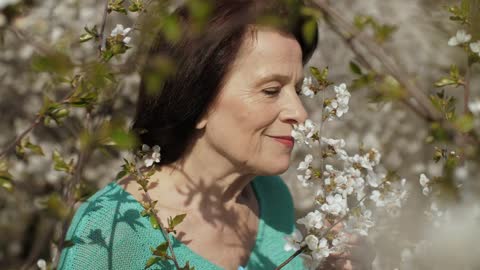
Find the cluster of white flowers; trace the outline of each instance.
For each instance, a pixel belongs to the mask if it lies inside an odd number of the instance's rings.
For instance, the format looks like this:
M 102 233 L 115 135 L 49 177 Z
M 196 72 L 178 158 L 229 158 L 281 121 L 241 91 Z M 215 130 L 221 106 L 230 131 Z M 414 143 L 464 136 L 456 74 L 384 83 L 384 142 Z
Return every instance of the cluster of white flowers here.
M 313 98 L 315 94 L 315 93 L 312 89 L 313 84 L 312 79 L 313 78 L 309 76 L 304 78 L 301 89 L 301 94 L 308 97 Z
M 313 160 L 313 156 L 309 154 L 307 156 L 306 154 L 304 161 L 300 162 L 299 166 L 298 166 L 297 170 L 301 171 L 305 171 L 305 174 L 303 175 L 297 175 L 297 179 L 301 182 L 304 187 L 310 186 L 311 184 L 310 180 L 312 173 L 312 171 L 310 167 Z
M 348 112 L 349 108 L 348 103 L 349 105 L 349 100 L 351 95 L 347 89 L 345 84 L 343 83 L 338 86 L 334 86 L 334 90 L 336 94 L 336 97 L 330 101 L 330 103 L 325 107 L 325 111 L 327 114 L 327 120 L 329 121 L 333 120 L 335 116 L 339 118 L 343 116 L 344 114 Z
M 420 185 L 421 185 L 423 189 L 422 188 L 422 193 L 426 196 L 430 194 L 431 190 L 431 188 L 429 184 L 430 183 L 430 179 L 426 177 L 426 175 L 425 174 L 421 174 L 419 179 Z
M 471 40 L 472 36 L 469 34 L 464 30 L 458 30 L 455 36 L 451 37 L 448 42 L 449 47 L 450 46 L 456 46 L 467 43 Z M 480 40 L 477 40 L 479 41 L 469 43 L 469 47 L 472 52 L 476 54 L 480 57 Z
M 377 168 L 380 162 L 381 154 L 374 148 L 365 153 L 349 156 L 344 148 L 346 144 L 344 140 L 321 137 L 313 139 L 320 141 L 323 158 L 331 158 L 344 164 L 342 169 L 337 168 L 331 164 L 326 164 L 321 170 L 321 175 L 315 174 L 319 181 L 312 181 L 312 171 L 316 171 L 312 165 L 314 159 L 311 154 L 307 154 L 296 169 L 303 173 L 297 176 L 298 180 L 305 186 L 317 188 L 316 197 L 317 207 L 305 216 L 297 220 L 297 224 L 303 225 L 307 233 L 304 238 L 298 230 L 288 237 L 285 249 L 290 250 L 297 250 L 302 247 L 306 247 L 307 251 L 303 255 L 314 270 L 327 257 L 333 252 L 340 252 L 345 249 L 348 238 L 345 233 L 355 233 L 366 236 L 370 228 L 374 226 L 373 212 L 367 208 L 364 200 L 368 198 L 377 208 L 381 208 L 391 214 L 397 213 L 406 197 L 407 193 L 405 188 L 406 180 L 392 182 L 387 179 L 386 174 L 379 172 Z M 341 219 L 341 230 L 331 234 L 327 234 L 328 226 Z M 297 131 L 303 136 L 299 136 L 304 140 L 304 131 Z
M 112 30 L 111 35 L 113 37 L 115 37 L 119 35 L 123 37 L 122 41 L 123 41 L 124 44 L 128 44 L 131 40 L 131 37 L 127 36 L 130 32 L 133 29 L 129 28 L 123 28 L 125 27 L 121 24 L 117 24 L 115 28 Z
M 310 147 L 312 147 L 314 142 L 315 136 L 313 135 L 318 135 L 318 131 L 319 129 L 318 125 L 314 124 L 310 119 L 308 119 L 302 124 L 293 124 L 293 129 L 291 133 L 291 135 L 297 143 L 304 144 Z
M 146 167 L 150 167 L 155 163 L 159 163 L 160 161 L 161 156 L 160 151 L 161 150 L 160 146 L 156 145 L 151 148 L 148 145 L 144 144 L 142 146 L 142 152 L 144 153 L 143 157 L 143 161 Z

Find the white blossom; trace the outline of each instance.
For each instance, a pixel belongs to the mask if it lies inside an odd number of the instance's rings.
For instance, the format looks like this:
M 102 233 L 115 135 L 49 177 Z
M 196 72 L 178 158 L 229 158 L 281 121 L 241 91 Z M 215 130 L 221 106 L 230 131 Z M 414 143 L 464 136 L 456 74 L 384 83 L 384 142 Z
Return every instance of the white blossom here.
M 143 157 L 143 161 L 146 167 L 150 167 L 155 163 L 159 163 L 160 161 L 161 156 L 160 151 L 161 150 L 160 146 L 156 145 L 150 150 L 150 148 L 148 145 L 144 144 L 142 146 L 142 151 L 148 153 Z
M 115 28 L 112 30 L 111 35 L 113 37 L 120 35 L 124 37 L 122 41 L 123 41 L 123 43 L 127 44 L 130 42 L 131 38 L 127 36 L 132 29 L 130 28 L 125 28 L 124 30 L 124 26 L 121 24 L 117 24 Z
M 285 237 L 286 242 L 284 246 L 284 250 L 287 251 L 293 250 L 295 251 L 300 249 L 300 244 L 302 243 L 303 237 L 301 233 L 298 229 L 295 229 L 293 233 L 292 234 Z
M 306 238 L 305 236 L 305 242 L 307 246 L 312 252 L 311 254 L 314 260 L 318 261 L 322 260 L 330 255 L 330 250 L 328 246 L 328 242 L 325 238 L 321 238 L 320 240 L 314 235 L 309 234 Z
M 304 144 L 305 144 L 310 147 L 312 147 L 313 143 L 313 135 L 317 132 L 318 128 L 316 124 L 315 124 L 309 119 L 308 119 L 302 124 L 293 124 L 293 128 L 291 134 L 294 139 L 297 143 Z
M 310 231 L 312 229 L 321 229 L 323 226 L 323 221 L 324 217 L 322 213 L 317 210 L 313 211 L 315 212 L 310 212 L 304 217 L 297 220 L 298 225 L 299 224 L 303 224 L 306 228 L 306 229 Z
M 45 260 L 43 259 L 39 259 L 37 262 L 37 267 L 41 270 L 46 270 L 47 268 L 47 264 Z
M 476 99 L 474 100 L 473 100 L 468 103 L 468 107 L 470 111 L 471 112 L 475 115 L 480 115 L 480 99 Z
M 325 108 L 325 112 L 329 115 L 328 116 L 327 120 L 330 121 L 334 119 L 332 113 L 333 111 L 335 116 L 339 118 L 343 116 L 343 114 L 347 113 L 349 109 L 348 103 L 351 95 L 347 89 L 345 84 L 343 83 L 338 86 L 334 86 L 334 90 L 336 94 L 336 97 L 330 101 L 330 105 L 329 103 Z
M 339 194 L 334 194 L 336 195 L 328 195 L 326 198 L 326 203 L 325 203 L 321 206 L 321 210 L 331 214 L 334 215 L 341 215 L 345 214 L 347 210 L 346 206 L 346 202 L 343 197 Z
M 305 175 L 297 175 L 297 179 L 301 182 L 302 186 L 307 187 L 311 186 L 313 183 L 309 181 L 311 177 L 312 171 L 309 169 L 308 168 L 305 172 Z
M 302 95 L 312 98 L 313 98 L 315 94 L 313 90 L 311 88 L 313 84 L 312 79 L 310 76 L 309 77 L 305 77 L 302 84 L 301 91 Z
M 311 154 L 307 154 L 304 159 L 304 161 L 300 162 L 299 166 L 298 166 L 297 170 L 304 170 L 308 169 L 310 165 L 313 160 L 313 156 Z
M 461 44 L 466 43 L 471 40 L 471 35 L 466 33 L 466 31 L 464 30 L 459 30 L 455 33 L 457 34 L 449 39 L 448 44 L 450 46 L 456 46 Z
M 429 185 L 430 179 L 425 176 L 425 174 L 421 173 L 419 181 L 421 186 L 423 187 L 422 192 L 425 196 L 429 195 L 429 194 L 431 191 L 431 187 Z
M 469 46 L 472 52 L 478 54 L 479 58 L 480 56 L 480 40 L 478 40 L 478 41 L 470 43 Z
M 335 152 L 337 156 L 340 160 L 344 160 L 348 157 L 347 152 L 343 149 L 345 146 L 345 141 L 342 139 L 336 139 L 321 137 L 321 143 L 323 143 L 329 145 Z

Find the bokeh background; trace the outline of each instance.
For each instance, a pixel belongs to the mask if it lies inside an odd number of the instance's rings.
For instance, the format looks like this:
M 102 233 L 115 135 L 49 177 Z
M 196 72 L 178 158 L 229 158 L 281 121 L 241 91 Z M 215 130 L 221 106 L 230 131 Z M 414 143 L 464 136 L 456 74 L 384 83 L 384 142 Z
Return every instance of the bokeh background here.
M 382 153 L 382 167 L 408 180 L 410 197 L 398 215 L 380 220 L 370 238 L 377 250 L 375 269 L 480 269 L 480 259 L 475 252 L 480 235 L 478 199 L 479 192 L 478 173 L 479 158 L 476 152 L 460 160 L 448 174 L 454 188 L 445 193 L 454 194 L 455 200 L 442 200 L 450 211 L 448 221 L 435 225 L 432 219 L 431 198 L 423 196 L 418 180 L 421 172 L 432 178 L 445 176 L 445 164 L 434 160 L 436 147 L 462 153 L 466 146 L 476 147 L 475 142 L 456 140 L 440 143 L 429 139 L 432 134 L 431 123 L 420 117 L 411 108 L 394 98 L 379 99 L 372 84 L 353 88 L 353 82 L 359 76 L 351 71 L 351 62 L 362 63 L 358 56 L 323 17 L 318 20 L 319 34 L 319 45 L 309 64 L 320 68 L 329 67 L 329 79 L 337 84 L 346 82 L 352 94 L 349 113 L 340 120 L 324 123 L 322 136 L 345 139 L 348 151 L 354 153 L 361 147 L 374 147 Z M 106 1 L 84 0 L 70 0 L 14 1 L 0 0 L 0 145 L 2 150 L 31 125 L 44 103 L 44 94 L 59 101 L 71 88 L 41 66 L 62 66 L 62 60 L 50 62 L 38 56 L 53 51 L 58 51 L 69 56 L 76 69 L 98 57 L 95 42 L 78 42 L 86 26 L 101 25 Z M 11 151 L 2 158 L 7 164 L 14 188 L 12 192 L 0 188 L 0 269 L 37 269 L 37 259 L 51 260 L 55 256 L 53 240 L 58 239 L 62 226 L 61 192 L 72 178 L 68 173 L 54 170 L 53 152 L 57 150 L 67 163 L 71 159 L 77 160 L 87 115 L 84 108 L 74 106 L 60 125 L 52 121 L 48 124 L 39 123 L 28 136 L 31 143 L 41 145 L 44 155 L 39 155 L 29 150 L 22 154 Z M 391 61 L 419 86 L 419 90 L 429 96 L 444 89 L 446 94 L 457 98 L 456 111 L 462 114 L 464 106 L 464 88 L 449 86 L 438 88 L 433 84 L 448 73 L 451 65 L 456 63 L 462 75 L 467 72 L 467 53 L 459 47 L 448 46 L 447 41 L 460 29 L 479 29 L 472 26 L 463 26 L 451 20 L 446 6 L 460 5 L 460 1 L 429 0 L 340 0 L 330 1 L 329 6 L 350 23 L 364 16 L 370 16 L 379 24 L 392 26 L 396 29 L 383 42 L 377 42 Z M 131 35 L 131 49 L 110 61 L 111 68 L 120 74 L 110 95 L 103 101 L 101 110 L 95 111 L 96 124 L 114 119 L 121 126 L 128 126 L 134 114 L 139 78 L 139 35 L 135 30 Z M 114 147 L 104 147 L 89 154 L 84 163 L 79 197 L 86 196 L 114 180 L 128 154 Z M 296 167 L 310 149 L 298 147 L 294 149 L 292 167 L 282 176 L 292 192 L 299 218 L 313 207 L 313 194 L 296 180 Z M 139 21 L 138 11 L 125 14 L 113 12 L 106 19 L 105 32 L 110 33 L 117 23 L 130 27 Z M 469 69 L 470 103 L 480 100 L 479 64 L 473 64 Z M 321 121 L 322 98 L 311 99 L 303 98 L 312 120 Z M 384 70 L 382 63 L 361 46 L 358 50 L 380 71 Z M 375 30 L 367 26 L 359 35 L 374 41 Z M 479 130 L 478 115 L 474 115 L 472 130 Z M 472 41 L 480 39 L 480 32 L 472 32 Z M 473 7 L 479 1 L 468 1 Z

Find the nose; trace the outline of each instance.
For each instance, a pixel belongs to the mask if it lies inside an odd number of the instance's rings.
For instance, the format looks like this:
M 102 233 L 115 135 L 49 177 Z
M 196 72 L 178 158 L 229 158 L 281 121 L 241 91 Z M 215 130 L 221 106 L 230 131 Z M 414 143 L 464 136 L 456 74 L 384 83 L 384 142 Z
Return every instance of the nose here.
M 291 91 L 289 95 L 286 95 L 285 105 L 279 116 L 281 121 L 286 123 L 293 124 L 303 123 L 308 118 L 308 114 L 299 97 L 295 91 Z

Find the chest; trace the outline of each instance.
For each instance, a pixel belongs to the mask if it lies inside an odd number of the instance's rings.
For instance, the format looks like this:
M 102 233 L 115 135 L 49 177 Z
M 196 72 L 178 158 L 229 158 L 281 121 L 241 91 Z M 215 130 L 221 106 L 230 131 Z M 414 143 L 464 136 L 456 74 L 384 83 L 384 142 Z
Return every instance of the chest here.
M 197 219 L 193 216 L 189 221 L 187 217 L 184 222 L 177 227 L 177 233 L 176 238 L 189 248 L 193 252 L 224 269 L 231 270 L 237 270 L 239 266 L 244 266 L 248 263 L 251 252 L 255 246 L 259 223 L 259 219 L 255 212 L 247 209 L 243 211 L 235 211 L 207 219 Z

